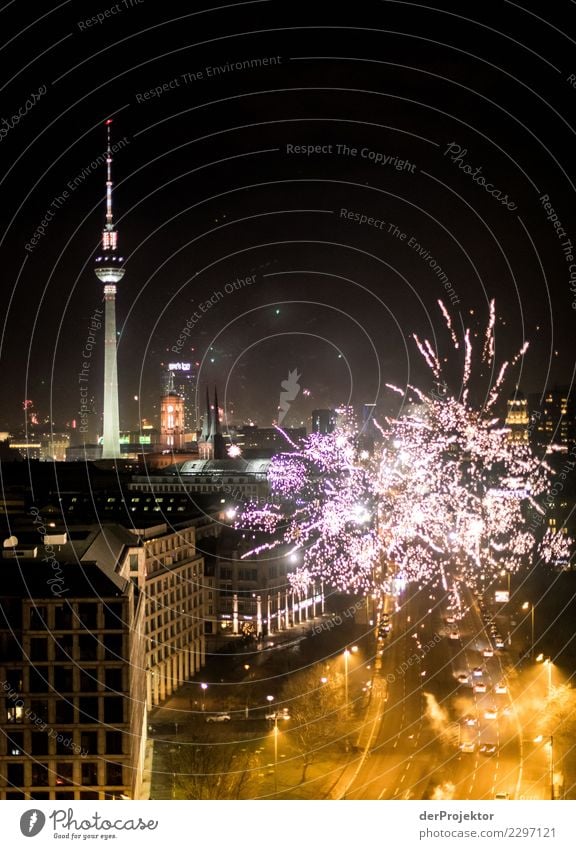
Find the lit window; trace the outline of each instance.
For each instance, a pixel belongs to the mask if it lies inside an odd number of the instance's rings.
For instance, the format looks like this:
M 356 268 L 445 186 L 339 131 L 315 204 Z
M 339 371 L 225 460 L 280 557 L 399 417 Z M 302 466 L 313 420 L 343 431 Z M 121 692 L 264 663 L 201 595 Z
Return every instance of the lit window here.
M 23 718 L 23 712 L 24 710 L 23 705 L 19 704 L 7 706 L 6 715 L 7 713 L 7 723 L 21 723 Z

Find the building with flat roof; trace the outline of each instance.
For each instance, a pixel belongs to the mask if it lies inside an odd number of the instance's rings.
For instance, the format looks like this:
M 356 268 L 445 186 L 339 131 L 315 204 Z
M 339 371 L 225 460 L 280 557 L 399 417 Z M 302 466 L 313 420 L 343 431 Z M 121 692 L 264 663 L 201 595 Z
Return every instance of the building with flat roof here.
M 35 530 L 39 542 L 18 540 L 27 556 L 14 556 L 9 548 L 2 553 L 3 595 L 0 624 L 0 799 L 71 800 L 138 798 L 141 791 L 146 736 L 144 610 L 143 596 L 125 574 L 130 541 L 121 528 L 88 531 L 77 547 L 70 540 L 62 545 L 44 538 Z M 120 548 L 126 556 L 116 557 Z
M 246 460 L 241 457 L 222 459 L 194 460 L 172 465 L 155 474 L 133 476 L 127 487 L 131 493 L 137 492 L 158 494 L 179 493 L 218 494 L 231 503 L 243 500 L 264 501 L 269 498 L 269 489 L 267 473 L 270 464 L 270 460 Z

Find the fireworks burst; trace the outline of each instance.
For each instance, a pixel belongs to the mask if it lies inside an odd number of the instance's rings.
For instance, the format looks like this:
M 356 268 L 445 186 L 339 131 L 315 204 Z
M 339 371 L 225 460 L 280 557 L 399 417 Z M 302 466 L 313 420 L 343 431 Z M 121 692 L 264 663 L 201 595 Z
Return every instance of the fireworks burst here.
M 383 438 L 381 452 L 368 465 L 359 460 L 352 435 L 342 432 L 309 436 L 295 452 L 274 457 L 270 470 L 270 485 L 277 505 L 246 510 L 240 523 L 274 536 L 255 551 L 286 543 L 302 553 L 301 564 L 291 579 L 298 585 L 320 578 L 340 590 L 370 592 L 379 587 L 390 589 L 396 579 L 441 582 L 456 601 L 459 581 L 474 589 L 494 580 L 503 569 L 514 573 L 535 554 L 550 562 L 569 558 L 572 541 L 562 534 L 548 531 L 540 542 L 529 511 L 544 512 L 538 502 L 549 489 L 552 470 L 525 444 L 511 441 L 509 431 L 490 412 L 500 395 L 508 367 L 515 364 L 528 348 L 526 343 L 514 359 L 503 364 L 483 406 L 475 409 L 469 402 L 469 387 L 473 372 L 473 349 L 468 328 L 460 342 L 443 303 L 439 302 L 456 355 L 463 348 L 464 356 L 461 393 L 458 399 L 446 388 L 439 357 L 429 341 L 413 337 L 441 392 L 427 394 L 415 387 L 389 387 L 411 401 L 398 417 L 387 419 L 380 428 Z M 481 362 L 493 365 L 496 312 L 492 301 Z

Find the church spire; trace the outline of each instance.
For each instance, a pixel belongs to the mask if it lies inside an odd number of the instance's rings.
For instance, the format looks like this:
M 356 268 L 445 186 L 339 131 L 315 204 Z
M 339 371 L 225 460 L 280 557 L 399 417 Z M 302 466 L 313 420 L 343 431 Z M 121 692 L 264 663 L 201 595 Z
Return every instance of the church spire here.
M 220 426 L 219 409 L 218 402 L 217 389 L 215 386 L 214 397 L 214 428 L 213 435 L 215 436 L 220 434 Z
M 209 442 L 212 432 L 212 421 L 208 385 L 206 388 L 206 405 L 202 433 L 202 442 Z

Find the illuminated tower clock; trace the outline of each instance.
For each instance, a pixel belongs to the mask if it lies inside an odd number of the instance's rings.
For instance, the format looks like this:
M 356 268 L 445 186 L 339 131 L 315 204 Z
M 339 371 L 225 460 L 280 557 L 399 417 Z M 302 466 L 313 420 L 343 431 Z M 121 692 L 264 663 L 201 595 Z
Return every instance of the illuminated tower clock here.
M 184 446 L 185 429 L 184 420 L 185 413 L 183 397 L 173 391 L 169 391 L 161 398 L 161 409 L 160 413 L 161 427 L 161 443 L 163 448 L 173 450 L 181 450 Z

